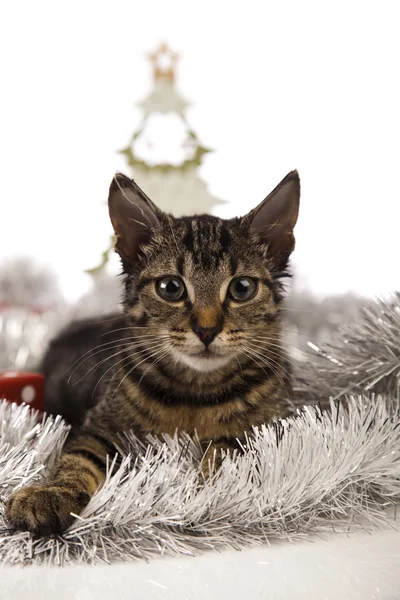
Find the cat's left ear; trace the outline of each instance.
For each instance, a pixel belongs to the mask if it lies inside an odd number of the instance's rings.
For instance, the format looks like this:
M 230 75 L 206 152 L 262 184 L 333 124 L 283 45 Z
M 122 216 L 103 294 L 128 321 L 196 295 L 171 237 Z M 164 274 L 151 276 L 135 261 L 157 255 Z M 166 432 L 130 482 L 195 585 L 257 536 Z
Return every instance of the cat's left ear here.
M 135 182 L 121 173 L 117 173 L 114 177 L 110 186 L 108 204 L 110 217 L 116 236 L 115 248 L 122 258 L 130 261 L 134 261 L 146 245 L 150 243 L 154 234 L 160 227 L 160 212 L 157 208 Z
M 286 176 L 261 204 L 249 213 L 244 220 L 249 229 L 250 234 L 256 234 L 261 243 L 267 246 L 267 256 L 275 267 L 284 266 L 295 246 L 295 240 L 293 232 L 298 217 L 300 197 L 300 179 L 297 171 L 292 171 Z

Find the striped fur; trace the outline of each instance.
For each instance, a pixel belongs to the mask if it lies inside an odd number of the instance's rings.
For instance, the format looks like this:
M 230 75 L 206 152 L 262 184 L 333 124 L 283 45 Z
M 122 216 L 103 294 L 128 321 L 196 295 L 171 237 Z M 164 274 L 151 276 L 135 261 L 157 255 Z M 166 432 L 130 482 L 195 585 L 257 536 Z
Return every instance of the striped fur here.
M 70 417 L 76 391 L 71 381 L 60 375 L 55 362 L 65 371 L 65 351 L 74 347 L 68 358 L 84 353 L 87 345 L 94 350 L 78 363 L 77 382 L 84 367 L 85 396 L 80 404 L 87 410 L 74 420 L 80 426 L 68 442 L 65 453 L 46 485 L 21 490 L 9 502 L 8 515 L 13 525 L 39 533 L 61 531 L 71 523 L 70 513 L 79 513 L 103 480 L 106 457 L 121 431 L 133 429 L 139 437 L 184 432 L 197 435 L 207 449 L 202 469 L 207 475 L 209 461 L 215 451 L 235 447 L 236 441 L 254 426 L 290 414 L 290 376 L 280 337 L 281 277 L 286 274 L 287 261 L 294 245 L 293 228 L 297 218 L 299 187 L 297 173 L 291 173 L 260 206 L 245 217 L 225 220 L 209 215 L 174 218 L 159 211 L 135 184 L 122 176 L 115 178 L 110 191 L 110 214 L 117 237 L 116 248 L 121 257 L 125 279 L 124 314 L 103 322 L 100 330 L 93 322 L 66 332 L 53 344 L 44 362 L 49 388 L 57 402 L 49 407 Z M 168 302 L 157 293 L 157 280 L 168 275 L 183 281 L 187 294 L 178 302 Z M 258 284 L 256 295 L 246 302 L 235 301 L 227 290 L 236 277 L 252 277 Z M 211 344 L 205 347 L 204 332 L 215 336 Z M 89 403 L 87 389 L 97 392 L 96 400 Z M 99 372 L 99 351 L 103 366 Z

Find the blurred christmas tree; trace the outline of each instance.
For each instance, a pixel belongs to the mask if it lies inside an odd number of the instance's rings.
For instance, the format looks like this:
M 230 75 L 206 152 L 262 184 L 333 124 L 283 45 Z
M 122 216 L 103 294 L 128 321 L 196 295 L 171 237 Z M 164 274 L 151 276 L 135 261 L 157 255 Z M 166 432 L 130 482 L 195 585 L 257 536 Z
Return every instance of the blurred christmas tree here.
M 213 196 L 207 189 L 207 185 L 197 173 L 204 156 L 211 151 L 200 143 L 197 135 L 190 126 L 186 117 L 186 110 L 189 104 L 176 90 L 175 84 L 178 55 L 165 44 L 161 44 L 157 50 L 149 55 L 153 71 L 153 88 L 149 95 L 138 104 L 142 113 L 141 121 L 131 137 L 127 146 L 119 151 L 125 158 L 131 175 L 144 191 L 160 208 L 177 216 L 211 212 L 214 206 L 225 202 Z M 113 247 L 112 239 L 109 248 L 103 253 L 100 265 L 88 271 L 91 275 L 98 275 L 108 262 L 110 253 Z

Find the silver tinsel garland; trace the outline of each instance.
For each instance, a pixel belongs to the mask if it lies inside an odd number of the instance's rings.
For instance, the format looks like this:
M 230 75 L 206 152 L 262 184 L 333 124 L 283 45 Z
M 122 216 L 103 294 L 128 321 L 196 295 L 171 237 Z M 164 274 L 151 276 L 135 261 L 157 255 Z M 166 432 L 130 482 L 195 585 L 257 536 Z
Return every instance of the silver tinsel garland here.
M 299 378 L 303 383 L 302 388 L 310 398 L 321 399 L 329 397 L 342 398 L 348 394 L 358 394 L 371 393 L 384 394 L 398 401 L 400 397 L 400 293 L 396 293 L 387 301 L 379 300 L 375 303 L 361 309 L 358 319 L 353 323 L 341 327 L 334 341 L 321 345 L 308 342 L 310 352 L 306 361 L 299 370 Z
M 164 555 L 194 555 L 210 549 L 237 549 L 281 539 L 290 541 L 323 531 L 348 531 L 355 527 L 382 528 L 395 525 L 387 510 L 400 501 L 400 414 L 398 406 L 390 406 L 381 398 L 350 398 L 346 409 L 332 402 L 330 411 L 322 413 L 318 407 L 306 407 L 299 416 L 257 429 L 249 438 L 243 455 L 227 457 L 210 482 L 201 482 L 198 461 L 201 454 L 197 442 L 184 439 L 151 440 L 145 447 L 129 434 L 121 439 L 122 464 L 113 476 L 109 475 L 104 486 L 63 536 L 36 539 L 26 532 L 12 532 L 4 518 L 4 505 L 12 492 L 24 485 L 38 482 L 61 449 L 67 429 L 61 420 L 45 419 L 38 423 L 27 407 L 0 403 L 0 488 L 1 492 L 0 559 L 3 563 L 37 563 L 61 565 L 76 561 L 93 563 L 135 559 L 147 559 Z

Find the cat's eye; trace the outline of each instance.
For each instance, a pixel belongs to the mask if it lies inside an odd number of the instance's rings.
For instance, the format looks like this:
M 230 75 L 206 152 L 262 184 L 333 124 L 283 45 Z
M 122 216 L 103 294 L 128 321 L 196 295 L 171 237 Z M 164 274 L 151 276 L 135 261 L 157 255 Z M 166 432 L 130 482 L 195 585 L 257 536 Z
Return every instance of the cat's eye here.
M 252 299 L 255 295 L 257 291 L 258 287 L 257 281 L 255 279 L 248 277 L 239 277 L 231 281 L 228 290 L 230 297 L 236 301 L 246 301 Z
M 184 283 L 178 278 L 171 276 L 160 279 L 156 283 L 156 290 L 159 295 L 164 299 L 170 301 L 177 301 L 181 300 L 185 297 L 186 293 L 186 289 Z

